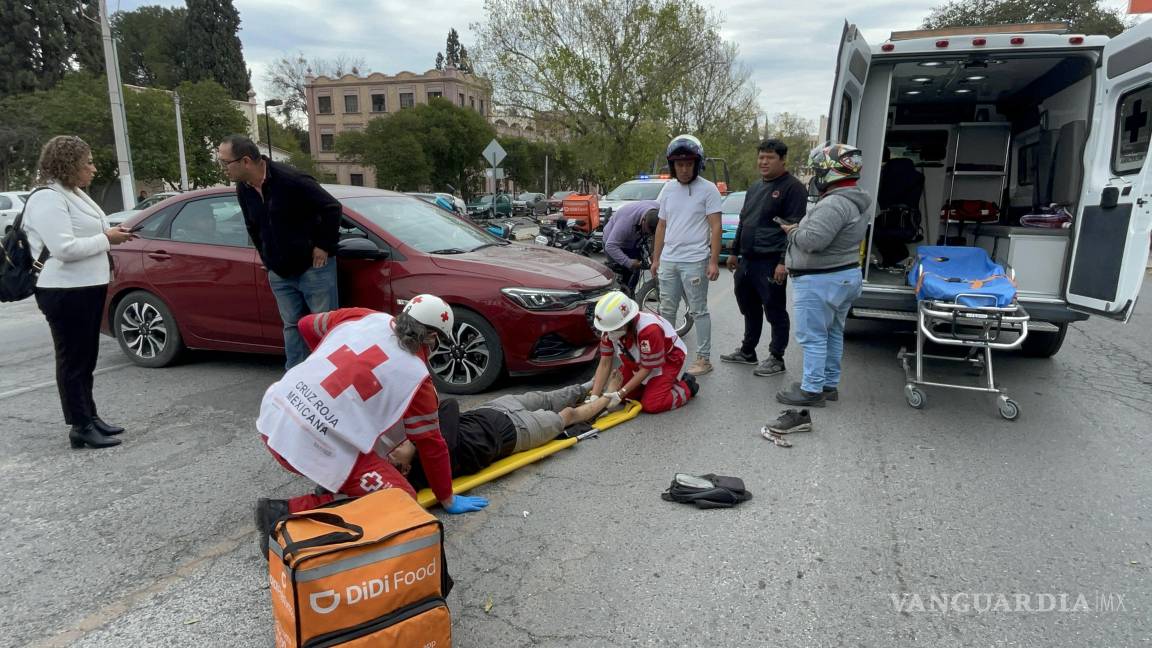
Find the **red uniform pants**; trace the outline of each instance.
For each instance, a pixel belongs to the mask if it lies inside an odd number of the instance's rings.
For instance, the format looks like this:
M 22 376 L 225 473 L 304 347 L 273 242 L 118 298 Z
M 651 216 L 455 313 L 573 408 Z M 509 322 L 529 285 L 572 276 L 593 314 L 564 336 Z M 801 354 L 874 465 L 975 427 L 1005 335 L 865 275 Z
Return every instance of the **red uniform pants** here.
M 347 480 L 340 488 L 338 493 L 350 497 L 360 497 L 379 490 L 390 488 L 402 488 L 415 499 L 417 494 L 411 485 L 388 460 L 373 452 L 359 455 Z M 335 494 L 311 494 L 294 497 L 287 500 L 289 512 L 295 512 L 312 509 L 336 500 Z M 296 474 L 301 474 L 275 451 L 268 447 L 269 451 L 284 468 Z M 267 448 L 267 438 L 263 439 Z
M 689 387 L 680 377 L 684 368 L 683 363 L 666 363 L 662 368 L 661 374 L 650 378 L 646 384 L 642 385 L 634 392 L 627 396 L 639 400 L 645 413 L 658 413 L 673 410 L 683 406 L 691 399 L 691 393 Z M 625 385 L 638 370 L 630 363 L 623 363 L 621 367 Z

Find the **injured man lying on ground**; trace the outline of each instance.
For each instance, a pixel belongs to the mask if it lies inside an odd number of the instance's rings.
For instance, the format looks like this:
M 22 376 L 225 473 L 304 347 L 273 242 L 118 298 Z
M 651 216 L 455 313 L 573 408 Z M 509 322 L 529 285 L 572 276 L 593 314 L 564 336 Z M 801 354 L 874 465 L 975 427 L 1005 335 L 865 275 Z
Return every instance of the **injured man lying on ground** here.
M 592 421 L 607 409 L 619 406 L 619 401 L 607 395 L 585 401 L 589 386 L 585 383 L 547 392 L 534 391 L 518 395 L 506 395 L 461 413 L 456 399 L 446 398 L 439 405 L 440 430 L 448 449 L 453 476 L 474 474 L 503 458 L 544 445 L 565 435 L 565 430 L 573 425 Z M 422 489 L 428 485 L 413 444 L 404 441 L 387 456 L 415 489 Z M 622 376 L 616 371 L 611 377 L 606 392 L 615 392 L 622 383 Z

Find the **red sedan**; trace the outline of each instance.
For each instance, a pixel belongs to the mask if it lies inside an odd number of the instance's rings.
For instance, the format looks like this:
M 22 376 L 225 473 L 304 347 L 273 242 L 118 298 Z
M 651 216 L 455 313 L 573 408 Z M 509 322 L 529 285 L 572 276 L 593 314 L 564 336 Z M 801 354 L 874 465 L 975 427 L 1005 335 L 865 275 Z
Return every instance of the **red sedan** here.
M 504 241 L 417 198 L 367 187 L 325 186 L 345 206 L 337 258 L 342 306 L 363 306 L 395 314 L 414 294 L 435 293 L 453 305 L 456 319 L 454 342 L 437 349 L 428 360 L 439 389 L 451 393 L 474 393 L 486 390 L 501 374 L 527 374 L 583 363 L 595 358 L 597 339 L 590 326 L 589 313 L 594 300 L 612 288 L 613 275 L 600 264 L 562 250 Z M 130 218 L 124 225 L 135 227 L 140 238 L 114 248 L 115 273 L 106 306 L 104 332 L 117 338 L 123 351 L 137 364 L 158 368 L 172 363 L 185 348 L 266 353 L 282 353 L 282 322 L 260 258 L 248 238 L 234 189 L 217 188 L 180 194 Z

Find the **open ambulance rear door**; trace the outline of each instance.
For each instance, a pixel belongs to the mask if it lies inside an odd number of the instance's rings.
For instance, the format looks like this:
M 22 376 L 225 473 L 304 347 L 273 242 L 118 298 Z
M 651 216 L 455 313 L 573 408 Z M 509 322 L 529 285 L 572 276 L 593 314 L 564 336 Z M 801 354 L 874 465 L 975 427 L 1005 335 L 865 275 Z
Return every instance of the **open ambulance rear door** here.
M 1152 21 L 1145 21 L 1106 43 L 1097 76 L 1092 123 L 1084 155 L 1085 175 L 1076 216 L 1072 262 L 1065 297 L 1072 309 L 1125 321 L 1130 317 L 1145 274 L 1152 227 L 1152 158 L 1148 155 L 1152 134 Z
M 833 88 L 827 124 L 827 132 L 823 134 L 826 141 L 856 144 L 863 94 L 871 59 L 871 51 L 856 26 L 845 22 L 838 56 L 835 80 Z

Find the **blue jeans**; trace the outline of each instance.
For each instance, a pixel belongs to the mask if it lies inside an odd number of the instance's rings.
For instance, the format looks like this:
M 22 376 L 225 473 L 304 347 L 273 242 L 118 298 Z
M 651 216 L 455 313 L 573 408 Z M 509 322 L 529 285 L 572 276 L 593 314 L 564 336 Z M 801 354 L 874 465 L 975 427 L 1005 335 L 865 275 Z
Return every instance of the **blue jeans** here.
M 303 361 L 310 352 L 297 331 L 297 323 L 304 315 L 329 311 L 339 307 L 336 260 L 330 257 L 325 266 L 318 268 L 310 268 L 302 274 L 294 277 L 282 277 L 271 271 L 268 272 L 270 286 L 275 296 L 280 316 L 283 324 L 287 370 Z
M 698 347 L 697 356 L 703 358 L 710 358 L 711 336 L 710 316 L 708 310 L 708 296 L 707 259 L 696 262 L 661 262 L 657 270 L 660 295 L 660 315 L 676 326 L 676 311 L 682 297 L 687 300 L 689 314 L 693 317 Z
M 859 267 L 832 273 L 803 275 L 791 279 L 793 288 L 793 330 L 797 341 L 803 349 L 803 371 L 802 390 L 810 392 L 821 392 L 824 387 L 837 387 L 840 381 L 843 350 L 843 337 L 846 318 L 853 302 L 860 296 L 862 288 L 862 276 Z

